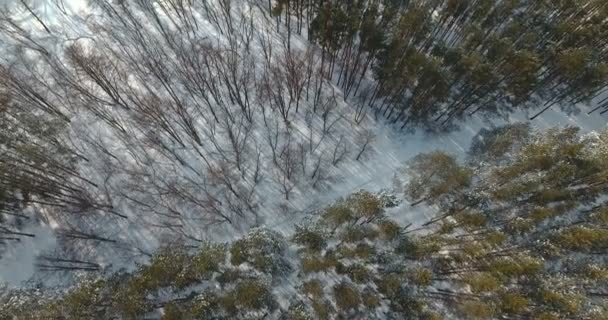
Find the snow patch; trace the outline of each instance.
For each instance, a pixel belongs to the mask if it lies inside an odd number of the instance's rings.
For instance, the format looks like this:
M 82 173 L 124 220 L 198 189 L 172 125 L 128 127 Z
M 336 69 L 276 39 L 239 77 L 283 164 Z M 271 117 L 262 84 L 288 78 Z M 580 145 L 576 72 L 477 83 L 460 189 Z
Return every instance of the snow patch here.
M 35 266 L 38 255 L 45 251 L 53 249 L 57 245 L 57 240 L 51 228 L 44 226 L 36 226 L 24 230 L 25 233 L 35 234 L 35 237 L 22 237 L 20 241 L 16 244 L 11 246 L 7 246 L 6 251 L 1 254 L 0 261 L 0 283 L 5 283 L 9 285 L 17 286 L 31 278 L 34 274 L 36 270 Z

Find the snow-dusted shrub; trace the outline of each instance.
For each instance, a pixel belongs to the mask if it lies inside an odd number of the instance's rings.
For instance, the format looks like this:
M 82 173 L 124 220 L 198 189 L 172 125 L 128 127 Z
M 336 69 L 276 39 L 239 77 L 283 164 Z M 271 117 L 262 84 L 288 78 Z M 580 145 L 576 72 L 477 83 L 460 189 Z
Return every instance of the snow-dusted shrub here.
M 214 315 L 219 312 L 220 298 L 217 294 L 213 292 L 207 291 L 196 296 L 190 308 L 190 314 L 196 319 L 207 319 L 214 318 Z
M 441 248 L 441 244 L 432 237 L 420 238 L 403 237 L 395 249 L 396 252 L 407 257 L 417 259 L 421 259 L 430 255 L 435 252 L 439 251 Z
M 503 313 L 508 314 L 521 314 L 525 312 L 528 306 L 529 302 L 527 298 L 520 294 L 507 292 L 500 295 L 500 309 Z
M 187 311 L 183 310 L 183 308 L 173 302 L 168 302 L 170 303 L 165 304 L 163 308 L 163 316 L 162 314 L 161 320 L 179 320 L 188 319 Z
M 396 295 L 400 291 L 401 287 L 404 282 L 404 278 L 401 274 L 395 273 L 389 273 L 387 274 L 381 274 L 375 281 L 376 286 L 381 294 L 382 293 L 385 297 L 390 298 Z
M 221 286 L 225 286 L 231 283 L 234 283 L 243 278 L 246 276 L 246 273 L 236 268 L 228 268 L 230 269 L 223 270 L 215 279 Z
M 361 296 L 361 299 L 362 303 L 366 308 L 373 309 L 379 306 L 380 304 L 380 299 L 377 292 L 369 288 L 366 288 L 363 292 Z
M 189 262 L 178 276 L 175 284 L 180 288 L 195 282 L 203 280 L 210 280 L 214 272 L 219 272 L 221 265 L 225 262 L 226 254 L 226 247 L 221 244 L 212 244 L 208 243 L 202 245 L 198 252 Z
M 184 270 L 188 265 L 191 260 L 189 255 L 180 248 L 164 248 L 158 253 L 154 255 L 148 265 L 141 266 L 137 272 L 131 276 L 124 276 L 128 279 L 124 281 L 117 280 L 112 290 L 112 309 L 127 319 L 136 318 L 148 311 L 152 308 L 152 303 L 146 298 L 149 294 L 153 293 L 162 288 L 184 286 L 196 281 L 196 279 L 183 277 Z
M 379 199 L 381 203 L 384 208 L 391 208 L 395 207 L 399 205 L 401 201 L 400 200 L 395 194 L 391 193 L 390 193 L 386 190 L 382 190 L 377 196 Z
M 333 292 L 337 307 L 341 310 L 345 312 L 358 308 L 358 307 L 361 302 L 361 296 L 359 290 L 353 285 L 346 282 L 341 282 L 333 287 Z
M 301 289 L 302 293 L 310 300 L 310 305 L 313 310 L 315 315 L 315 319 L 329 319 L 331 314 L 334 311 L 329 301 L 325 298 L 324 289 L 325 284 L 321 280 L 317 279 L 311 279 L 311 280 L 304 282 Z
M 472 161 L 478 162 L 483 161 L 495 161 L 502 160 L 514 148 L 529 140 L 531 132 L 530 124 L 526 123 L 514 123 L 492 129 L 481 129 L 473 139 L 468 153 Z
M 463 276 L 463 281 L 469 285 L 470 289 L 473 293 L 477 293 L 490 292 L 497 290 L 501 285 L 500 280 L 489 272 L 477 272 L 475 273 L 468 273 Z
M 362 190 L 352 194 L 347 198 L 346 202 L 348 206 L 352 209 L 356 216 L 356 217 L 368 222 L 379 217 L 383 212 L 384 203 L 382 201 L 378 196 L 370 192 Z
M 537 294 L 539 295 L 540 299 L 544 304 L 545 306 L 554 311 L 558 312 L 562 314 L 575 314 L 581 309 L 584 299 L 581 295 L 569 293 L 560 292 L 553 290 L 549 288 L 541 288 Z
M 0 320 L 14 320 L 18 314 L 23 319 L 56 319 L 63 316 L 60 309 L 59 305 L 55 303 L 51 297 L 46 297 L 39 292 L 23 291 L 19 290 L 15 291 L 11 291 L 2 286 L 0 289 Z
M 595 229 L 575 226 L 577 227 L 571 227 L 561 231 L 555 236 L 553 241 L 562 248 L 569 250 L 576 250 L 586 252 L 605 252 L 608 248 L 608 230 L 602 229 Z
M 340 236 L 340 239 L 346 242 L 358 242 L 367 239 L 371 241 L 375 240 L 379 235 L 378 231 L 373 228 L 372 226 L 368 225 L 355 225 L 346 227 Z
M 346 204 L 342 202 L 338 202 L 324 209 L 321 216 L 324 223 L 330 228 L 335 229 L 346 223 L 350 222 L 355 219 L 355 215 L 351 208 L 349 208 Z
M 150 302 L 146 298 L 146 291 L 140 280 L 135 279 L 130 281 L 126 284 L 115 289 L 111 297 L 111 309 L 119 315 L 127 319 L 136 319 L 141 315 L 150 310 L 152 306 Z
M 269 288 L 264 284 L 255 280 L 246 280 L 237 284 L 235 288 L 220 299 L 222 308 L 231 314 L 235 314 L 239 312 L 244 312 L 265 309 L 272 311 L 276 308 L 276 302 Z
M 543 263 L 541 259 L 522 255 L 509 257 L 502 257 L 495 260 L 488 268 L 497 276 L 502 277 L 519 277 L 526 276 L 530 277 L 540 273 L 543 269 Z
M 316 279 L 313 279 L 303 283 L 302 287 L 302 291 L 308 296 L 314 299 L 319 299 L 323 297 L 323 285 L 320 280 Z
M 359 264 L 354 264 L 346 266 L 342 264 L 338 264 L 335 271 L 339 274 L 347 275 L 352 281 L 359 283 L 365 283 L 371 280 L 372 276 L 371 271 L 363 265 Z
M 381 221 L 377 224 L 380 230 L 380 233 L 384 239 L 389 240 L 394 240 L 398 238 L 401 233 L 401 228 L 398 223 L 395 222 L 391 220 L 386 219 Z
M 177 286 L 176 284 L 185 285 L 184 279 L 179 279 L 185 267 L 189 264 L 190 258 L 184 251 L 174 248 L 166 248 L 152 257 L 149 265 L 142 266 L 139 272 L 133 280 L 134 281 L 141 285 L 144 291 L 153 291 L 163 287 Z M 187 279 L 190 281 L 194 281 L 194 279 Z
M 295 303 L 297 304 L 292 304 L 287 311 L 287 312 L 282 315 L 281 316 L 280 320 L 312 320 L 314 319 L 305 305 L 301 303 Z
M 366 243 L 359 243 L 355 246 L 342 244 L 338 246 L 336 250 L 336 255 L 342 259 L 355 259 L 368 260 L 374 257 L 376 251 L 373 246 Z
M 411 177 L 406 187 L 406 197 L 411 201 L 413 205 L 423 202 L 440 203 L 450 204 L 449 200 L 453 200 L 470 186 L 472 181 L 473 173 L 472 169 L 459 163 L 455 156 L 441 151 L 435 151 L 433 152 L 420 154 L 409 160 L 406 170 Z
M 292 241 L 297 244 L 305 246 L 308 249 L 314 251 L 319 251 L 325 248 L 327 244 L 327 236 L 324 231 L 318 228 L 310 226 L 296 226 L 296 231 L 293 237 L 292 236 Z
M 464 317 L 471 319 L 486 319 L 491 318 L 494 314 L 494 306 L 481 301 L 469 300 L 464 302 L 460 305 L 460 309 Z
M 242 239 L 235 241 L 230 248 L 231 259 L 230 260 L 233 265 L 237 266 L 244 263 L 248 263 L 259 271 L 266 272 L 274 276 L 284 274 L 290 270 L 290 266 L 284 256 L 285 251 L 287 247 L 286 239 L 278 232 L 266 229 L 253 229 L 247 236 Z
M 83 284 L 66 295 L 61 302 L 61 310 L 65 317 L 72 319 L 100 318 L 106 313 L 94 306 L 104 303 L 104 299 L 106 298 L 105 289 L 106 282 L 101 280 Z
M 418 268 L 413 270 L 412 269 L 410 276 L 410 280 L 415 284 L 422 287 L 431 285 L 433 279 L 433 275 L 432 271 L 426 268 Z
M 330 303 L 327 299 L 321 299 L 317 300 L 313 300 L 312 303 L 312 307 L 314 311 L 317 318 L 322 320 L 326 320 L 331 318 L 331 314 L 335 311 L 334 310 Z
M 333 254 L 322 255 L 320 254 L 311 253 L 304 255 L 301 259 L 301 269 L 305 274 L 315 272 L 326 272 L 333 268 L 337 266 L 338 262 L 336 258 Z
M 410 288 L 401 288 L 398 293 L 393 296 L 390 301 L 391 305 L 391 309 L 404 315 L 408 315 L 408 319 L 418 319 L 423 318 L 424 310 L 424 302 L 419 299 L 411 290 Z

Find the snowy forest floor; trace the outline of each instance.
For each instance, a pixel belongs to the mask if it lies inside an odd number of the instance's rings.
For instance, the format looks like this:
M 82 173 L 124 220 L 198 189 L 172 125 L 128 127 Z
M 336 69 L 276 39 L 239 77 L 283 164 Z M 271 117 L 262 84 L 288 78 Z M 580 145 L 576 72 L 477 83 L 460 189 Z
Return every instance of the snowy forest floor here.
M 295 225 L 311 218 L 315 211 L 322 208 L 340 198 L 362 189 L 374 192 L 385 190 L 389 193 L 394 193 L 393 180 L 397 176 L 407 179 L 401 169 L 406 161 L 419 153 L 442 149 L 463 158 L 467 153 L 472 138 L 483 128 L 492 128 L 508 123 L 527 122 L 528 114 L 511 114 L 507 119 L 498 119 L 490 120 L 477 117 L 451 132 L 440 134 L 418 130 L 413 133 L 404 133 L 380 121 L 374 124 L 373 128 L 376 138 L 369 153 L 360 161 L 350 161 L 339 170 L 340 176 L 327 191 L 307 193 L 288 201 L 278 201 L 265 206 L 268 220 L 262 225 L 287 235 L 291 234 Z M 57 274 L 35 273 L 34 260 L 40 254 L 52 252 L 58 242 L 50 229 L 41 226 L 33 232 L 38 232 L 38 237 L 26 239 L 10 249 L 0 260 L 0 280 L 11 286 L 30 286 L 45 283 L 51 286 L 62 286 L 67 284 L 65 274 Z M 570 126 L 580 127 L 583 134 L 604 129 L 608 120 L 607 116 L 590 116 L 583 113 L 568 115 L 556 110 L 550 110 L 529 124 L 535 129 Z M 412 224 L 412 229 L 430 219 L 435 215 L 434 209 L 423 204 L 413 207 L 405 200 L 398 206 L 388 210 L 389 216 L 404 225 Z M 114 259 L 99 262 L 108 266 L 107 273 L 121 268 L 135 268 L 135 260 L 118 258 L 115 248 L 110 247 L 107 254 Z M 233 230 L 216 237 L 214 241 L 229 241 L 243 236 L 248 230 Z M 281 204 L 290 206 L 288 211 L 282 209 Z M 157 239 L 136 239 L 140 241 L 157 241 Z

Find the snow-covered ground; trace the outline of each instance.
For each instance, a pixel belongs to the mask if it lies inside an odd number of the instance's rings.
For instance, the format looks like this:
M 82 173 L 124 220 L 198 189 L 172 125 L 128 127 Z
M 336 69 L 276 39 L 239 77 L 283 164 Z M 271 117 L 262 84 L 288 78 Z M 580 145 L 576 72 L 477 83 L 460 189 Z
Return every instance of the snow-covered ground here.
M 520 112 L 501 119 L 486 120 L 478 116 L 469 119 L 449 133 L 433 134 L 420 130 L 410 133 L 405 133 L 368 114 L 361 125 L 356 125 L 352 119 L 353 110 L 348 101 L 339 101 L 336 113 L 345 116 L 337 121 L 334 134 L 321 148 L 332 148 L 342 133 L 352 149 L 346 160 L 336 166 L 328 165 L 326 169 L 331 179 L 327 185 L 319 188 L 312 188 L 305 183 L 295 187 L 293 193 L 287 201 L 272 178 L 266 179 L 255 188 L 259 216 L 253 221 L 237 225 L 215 225 L 210 227 L 196 221 L 192 216 L 180 221 L 189 224 L 183 228 L 190 236 L 200 240 L 229 241 L 240 237 L 246 233 L 249 227 L 262 225 L 287 235 L 291 234 L 295 225 L 311 218 L 315 211 L 360 189 L 375 191 L 393 188 L 394 178 L 407 160 L 419 153 L 440 149 L 464 157 L 469 147 L 471 139 L 480 129 L 527 120 L 530 116 Z M 112 202 L 116 209 L 123 214 L 127 215 L 129 219 L 117 219 L 114 215 L 108 214 L 76 222 L 80 228 L 87 225 L 103 230 L 103 236 L 116 241 L 78 244 L 72 253 L 87 260 L 99 263 L 104 271 L 109 272 L 122 268 L 132 269 L 138 262 L 145 261 L 152 251 L 171 242 L 165 221 L 138 210 L 123 199 Z M 26 279 L 53 285 L 65 284 L 66 273 L 36 272 L 34 265 L 38 255 L 62 254 L 69 250 L 53 234 L 53 230 L 64 228 L 63 221 L 50 218 L 46 225 L 32 226 L 29 231 L 36 234 L 36 238 L 26 238 L 3 254 L 0 260 L 0 281 L 19 286 Z M 84 28 L 86 19 L 94 19 L 84 0 L 63 1 L 64 7 L 60 7 L 41 1 L 35 3 L 37 10 L 50 29 L 60 34 L 52 37 L 40 36 L 41 40 L 57 50 L 63 50 L 65 43 L 55 41 L 58 37 L 68 42 L 81 36 L 89 36 L 90 31 Z M 605 128 L 608 115 L 588 115 L 584 112 L 574 115 L 566 115 L 556 106 L 530 123 L 533 128 L 540 129 L 556 126 L 579 126 L 584 133 Z M 112 151 L 119 152 L 124 146 L 112 143 L 113 136 L 104 125 L 83 113 L 74 116 L 71 131 L 75 138 L 84 131 L 89 132 L 91 138 L 107 144 Z M 434 214 L 433 209 L 422 205 L 411 208 L 406 202 L 388 212 L 401 223 L 415 226 L 425 222 Z M 367 129 L 372 131 L 375 137 L 370 149 L 360 160 L 355 160 L 356 146 L 355 135 Z M 318 136 L 318 121 L 309 129 L 302 113 L 292 121 L 302 140 L 311 132 Z M 23 25 L 31 26 L 33 32 L 44 34 L 44 30 L 23 10 L 16 10 L 13 17 Z M 97 173 L 104 165 L 102 158 L 97 163 L 88 163 L 81 171 L 101 183 L 107 178 Z M 112 190 L 124 190 L 124 181 L 114 178 L 110 180 Z M 264 153 L 266 176 L 271 177 L 268 149 Z M 294 46 L 305 47 L 307 41 L 295 35 Z M 262 132 L 253 132 L 253 141 L 262 142 L 264 138 Z M 206 31 L 210 37 L 218 36 L 218 32 L 210 27 Z M 340 89 L 334 88 L 341 98 Z M 262 54 L 257 47 L 257 54 Z

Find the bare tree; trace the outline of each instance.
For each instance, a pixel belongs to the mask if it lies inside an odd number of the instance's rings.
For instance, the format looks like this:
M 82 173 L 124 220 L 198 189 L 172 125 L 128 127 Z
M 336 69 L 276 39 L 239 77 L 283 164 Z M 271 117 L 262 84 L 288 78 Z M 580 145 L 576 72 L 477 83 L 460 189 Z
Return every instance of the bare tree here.
M 348 149 L 344 135 L 341 135 L 338 141 L 335 145 L 332 154 L 332 165 L 336 166 L 345 159 L 348 154 Z
M 365 152 L 369 150 L 369 146 L 375 139 L 375 135 L 372 130 L 368 129 L 364 129 L 364 130 L 358 133 L 356 137 L 356 143 L 359 147 L 359 150 L 355 158 L 355 160 L 359 161 L 362 156 L 363 156 Z
M 299 177 L 298 172 L 298 164 L 300 160 L 298 156 L 298 150 L 297 146 L 294 146 L 292 142 L 293 139 L 291 134 L 287 133 L 287 137 L 284 144 L 280 148 L 278 160 L 275 166 L 275 181 L 280 185 L 282 193 L 287 201 L 292 191 L 295 187 Z

